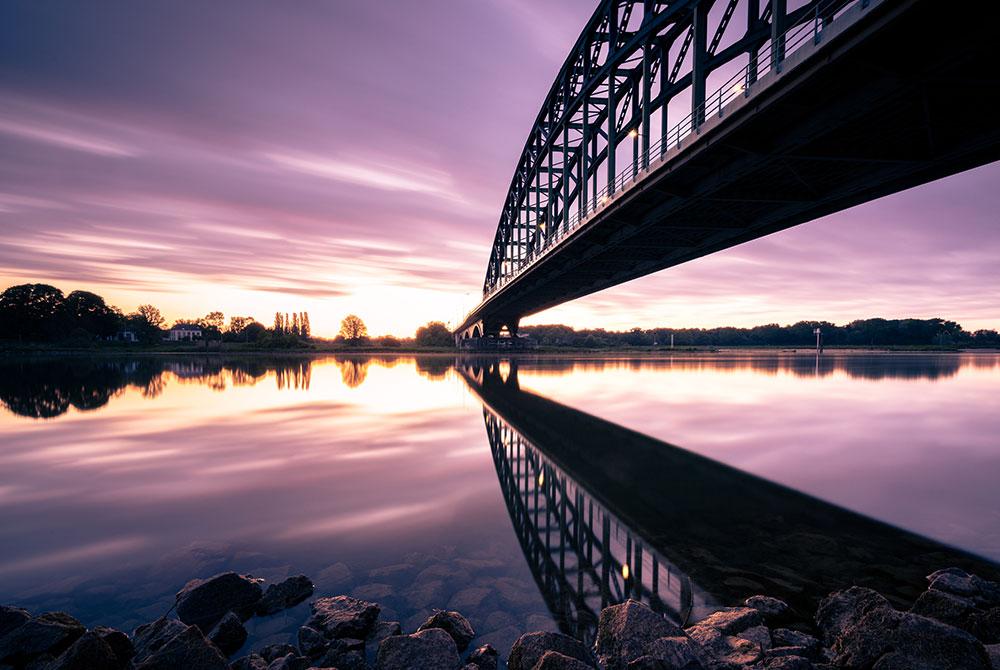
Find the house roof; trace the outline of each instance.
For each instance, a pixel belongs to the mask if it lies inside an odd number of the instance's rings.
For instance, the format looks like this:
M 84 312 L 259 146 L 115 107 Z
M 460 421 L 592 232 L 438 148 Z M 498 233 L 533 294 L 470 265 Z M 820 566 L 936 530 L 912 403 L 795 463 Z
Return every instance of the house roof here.
M 201 327 L 195 324 L 176 324 L 170 328 L 171 331 L 176 330 L 195 330 L 200 331 Z

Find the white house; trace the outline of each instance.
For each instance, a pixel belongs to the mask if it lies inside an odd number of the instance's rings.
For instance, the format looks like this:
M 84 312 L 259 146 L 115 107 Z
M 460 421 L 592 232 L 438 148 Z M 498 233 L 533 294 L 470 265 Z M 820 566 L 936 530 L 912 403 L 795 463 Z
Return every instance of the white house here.
M 166 340 L 171 341 L 189 341 L 202 338 L 202 330 L 198 325 L 179 323 L 171 327 L 167 334 Z

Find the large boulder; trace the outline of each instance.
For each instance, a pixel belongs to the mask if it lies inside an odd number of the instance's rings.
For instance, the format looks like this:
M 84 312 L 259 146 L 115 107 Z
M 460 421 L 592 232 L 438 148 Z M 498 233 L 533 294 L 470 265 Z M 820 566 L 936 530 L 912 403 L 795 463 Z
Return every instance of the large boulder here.
M 30 620 L 32 615 L 26 610 L 18 607 L 6 606 L 0 605 L 0 638 L 3 638 L 6 634 Z
M 32 659 L 44 655 L 57 656 L 70 647 L 86 630 L 84 626 L 72 616 L 62 612 L 50 612 L 29 619 L 9 630 L 0 640 L 0 664 L 5 663 L 16 665 L 25 664 Z M 7 615 L 14 621 L 22 617 L 17 613 Z
M 294 606 L 304 601 L 314 593 L 314 587 L 312 581 L 304 575 L 297 575 L 286 579 L 278 584 L 269 585 L 256 606 L 256 615 L 261 616 L 270 615 Z
M 134 657 L 137 664 L 159 649 L 175 636 L 188 628 L 185 624 L 176 619 L 163 617 L 153 622 L 141 625 L 133 632 Z
M 663 667 L 673 670 L 699 670 L 704 667 L 699 658 L 703 653 L 698 644 L 686 635 L 662 637 L 648 644 L 645 649 L 645 656 L 639 658 L 654 659 Z M 656 666 L 648 659 L 644 664 L 651 667 Z
M 535 632 L 521 635 L 512 647 L 508 659 L 508 670 L 532 670 L 545 653 L 549 651 L 554 651 L 566 656 L 576 659 L 594 667 L 593 660 L 589 651 L 580 641 L 563 634 L 547 632 Z
M 839 636 L 852 627 L 862 618 L 872 611 L 893 609 L 888 600 L 873 590 L 863 587 L 853 586 L 848 589 L 833 593 L 821 601 L 815 616 L 815 621 L 827 645 L 832 644 Z
M 366 670 L 365 651 L 365 642 L 361 640 L 348 638 L 338 638 L 330 641 L 322 657 L 314 663 L 317 667 L 334 668 L 341 670 Z
M 303 626 L 298 629 L 297 637 L 299 650 L 305 655 L 311 657 L 318 657 L 324 654 L 330 645 L 330 641 L 319 631 L 309 626 Z
M 276 643 L 264 647 L 258 650 L 258 654 L 269 664 L 275 660 L 286 656 L 289 654 L 296 655 L 297 649 L 293 646 L 286 643 Z
M 227 572 L 202 580 L 191 580 L 177 593 L 176 615 L 185 624 L 198 626 L 206 634 L 230 611 L 234 612 L 243 620 L 249 619 L 262 595 L 262 590 L 258 580 L 232 572 Z
M 459 666 L 459 656 L 454 640 L 444 630 L 433 628 L 409 635 L 391 636 L 384 639 L 379 646 L 376 661 L 376 670 L 407 670 L 418 668 L 425 670 L 456 670 Z
M 380 612 L 379 606 L 374 603 L 357 599 L 347 596 L 337 596 L 317 599 L 312 606 L 312 615 L 305 624 L 321 633 L 328 639 L 341 638 L 352 638 L 363 639 L 367 637 L 373 628 Z
M 772 645 L 769 631 L 763 624 L 763 618 L 758 610 L 752 607 L 722 608 L 685 630 L 705 651 L 701 659 L 712 658 L 731 664 L 750 664 L 758 661 Z
M 805 655 L 810 656 L 817 654 L 820 650 L 821 644 L 817 638 L 809 634 L 794 630 L 785 628 L 780 628 L 772 630 L 771 635 L 774 647 L 799 647 L 806 651 Z
M 282 657 L 276 659 L 267 666 L 267 670 L 308 670 L 312 665 L 309 658 L 290 653 Z
M 111 645 L 99 632 L 91 631 L 85 633 L 54 661 L 46 666 L 46 670 L 125 670 L 128 665 L 129 656 L 120 659 Z
M 990 670 L 990 663 L 983 645 L 969 633 L 932 619 L 915 614 L 899 612 L 891 608 L 875 607 L 838 633 L 831 645 L 835 666 L 864 669 L 876 667 L 880 669 L 933 670 L 941 668 L 951 668 L 967 670 Z
M 229 670 L 229 665 L 225 657 L 204 635 L 197 626 L 192 625 L 175 635 L 142 661 L 136 663 L 135 670 L 174 670 L 181 668 L 188 670 Z
M 209 640 L 216 646 L 228 657 L 237 652 L 247 640 L 248 634 L 240 618 L 234 612 L 228 612 L 211 631 L 208 636 Z
M 757 610 L 765 621 L 772 624 L 782 620 L 787 616 L 790 610 L 789 605 L 780 599 L 764 595 L 757 595 L 749 597 L 745 601 L 744 606 Z
M 469 621 L 457 611 L 436 611 L 422 624 L 418 627 L 417 632 L 434 628 L 444 630 L 453 638 L 460 653 L 466 650 L 470 642 L 476 637 L 476 633 Z
M 96 635 L 111 647 L 117 658 L 127 663 L 135 656 L 135 651 L 133 643 L 124 632 L 109 627 L 99 626 L 92 629 L 90 632 Z
M 646 646 L 655 640 L 664 637 L 684 636 L 684 632 L 676 625 L 644 604 L 631 599 L 621 604 L 604 608 L 600 614 L 595 649 L 598 659 L 609 670 L 617 670 L 626 668 L 628 663 L 644 655 Z

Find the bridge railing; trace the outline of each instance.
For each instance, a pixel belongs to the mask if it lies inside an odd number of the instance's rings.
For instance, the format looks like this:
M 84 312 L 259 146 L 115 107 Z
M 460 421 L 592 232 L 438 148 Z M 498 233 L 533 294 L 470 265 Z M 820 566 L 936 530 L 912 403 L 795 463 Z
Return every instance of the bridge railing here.
M 513 270 L 503 274 L 491 288 L 483 293 L 483 300 L 488 299 L 545 256 L 562 241 L 610 205 L 613 199 L 627 191 L 646 176 L 654 159 L 662 163 L 668 151 L 679 151 L 683 149 L 685 139 L 698 132 L 702 124 L 712 116 L 723 117 L 729 104 L 738 98 L 750 98 L 759 88 L 758 79 L 771 71 L 780 72 L 782 63 L 792 54 L 807 44 L 819 45 L 822 41 L 824 32 L 831 23 L 854 6 L 867 7 L 872 0 L 824 0 L 773 40 L 765 54 L 761 54 L 733 75 L 717 89 L 707 96 L 705 101 L 671 128 L 610 182 L 581 202 L 577 212 L 551 230 L 547 230 L 536 247 L 529 249 L 525 257 L 517 261 Z

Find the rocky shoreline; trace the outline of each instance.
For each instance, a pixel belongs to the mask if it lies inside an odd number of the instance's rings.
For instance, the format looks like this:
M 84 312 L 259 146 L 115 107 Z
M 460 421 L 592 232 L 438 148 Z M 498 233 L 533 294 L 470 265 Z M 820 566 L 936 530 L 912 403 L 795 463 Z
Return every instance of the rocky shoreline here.
M 906 612 L 897 610 L 878 592 L 857 586 L 831 594 L 820 603 L 811 626 L 802 625 L 783 601 L 763 595 L 749 597 L 742 606 L 724 608 L 684 629 L 634 599 L 602 609 L 593 646 L 555 632 L 537 632 L 522 634 L 505 656 L 508 670 L 1000 670 L 1000 585 L 953 567 L 928 575 L 928 587 Z M 0 670 L 376 670 L 494 670 L 503 665 L 500 653 L 489 644 L 469 650 L 476 633 L 467 618 L 454 611 L 437 611 L 413 632 L 406 635 L 398 622 L 381 620 L 379 604 L 344 595 L 318 598 L 311 603 L 311 615 L 298 630 L 297 644 L 270 644 L 233 661 L 229 659 L 245 645 L 248 635 L 244 623 L 253 616 L 270 616 L 304 602 L 315 593 L 311 580 L 301 574 L 263 588 L 261 580 L 231 572 L 188 583 L 179 591 L 172 611 L 128 634 L 104 626 L 87 629 L 73 617 L 60 611 L 33 615 L 21 608 L 0 605 Z

